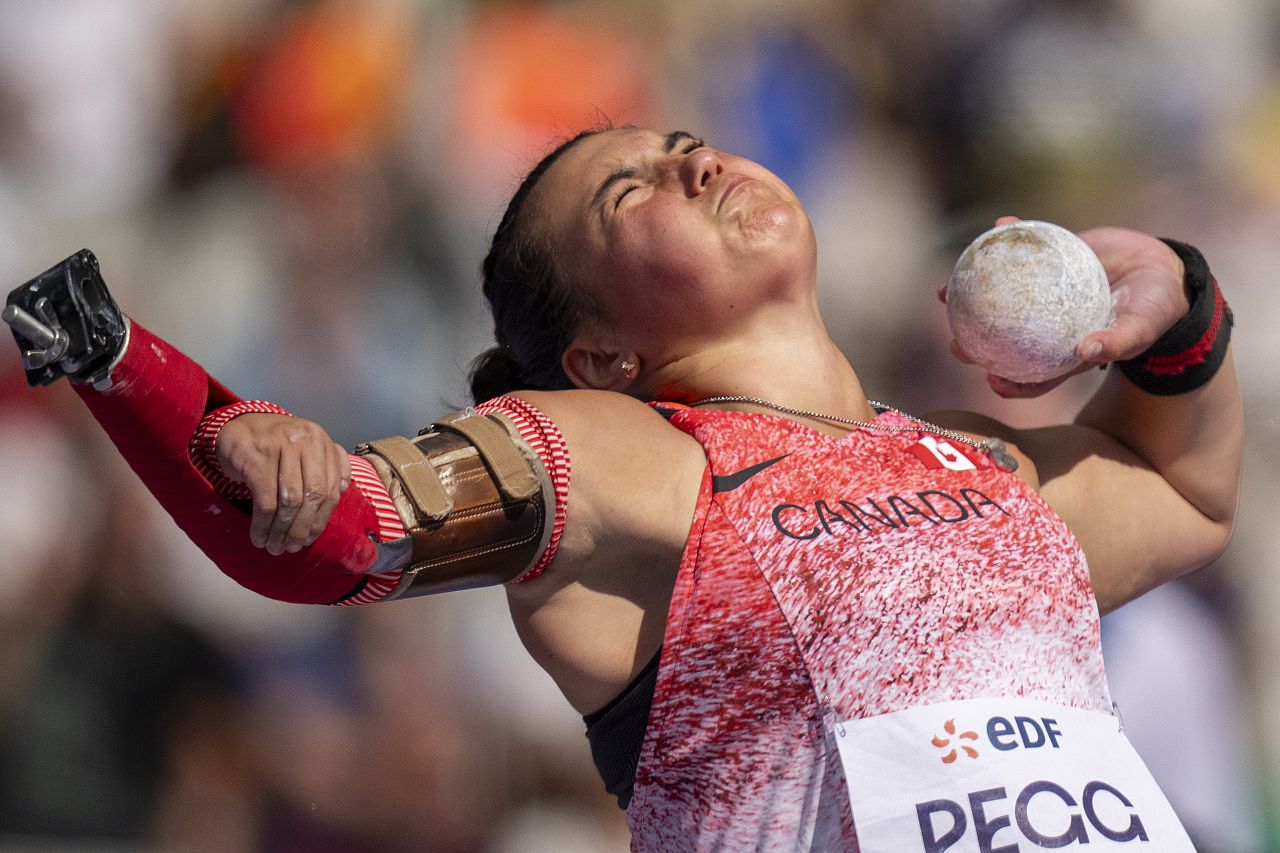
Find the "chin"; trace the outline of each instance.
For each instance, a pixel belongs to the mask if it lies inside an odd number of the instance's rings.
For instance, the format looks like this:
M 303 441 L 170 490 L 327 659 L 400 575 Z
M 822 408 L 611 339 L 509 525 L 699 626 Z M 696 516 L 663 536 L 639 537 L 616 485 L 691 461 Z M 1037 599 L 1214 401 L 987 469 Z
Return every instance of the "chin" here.
M 774 205 L 754 213 L 745 230 L 758 254 L 778 258 L 788 264 L 800 262 L 812 267 L 816 258 L 816 236 L 809 219 L 802 211 L 788 205 Z
M 791 204 L 780 202 L 757 208 L 750 213 L 743 225 L 743 231 L 757 239 L 772 242 L 783 242 L 798 239 L 813 240 L 813 229 L 808 217 L 803 210 Z

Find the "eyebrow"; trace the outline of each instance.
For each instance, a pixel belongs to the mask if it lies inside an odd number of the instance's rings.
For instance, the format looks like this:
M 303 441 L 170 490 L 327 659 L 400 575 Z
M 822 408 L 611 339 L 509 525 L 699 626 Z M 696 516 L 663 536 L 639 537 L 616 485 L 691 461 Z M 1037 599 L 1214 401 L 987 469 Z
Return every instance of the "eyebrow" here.
M 589 207 L 592 211 L 597 208 L 615 185 L 621 181 L 636 177 L 639 173 L 635 167 L 625 167 L 614 171 L 604 179 L 594 194 Z M 663 142 L 663 149 L 666 154 L 671 154 L 679 143 L 686 140 L 700 142 L 699 138 L 689 132 L 681 130 L 676 130 L 665 135 Z
M 670 154 L 675 148 L 678 143 L 684 140 L 700 142 L 700 139 L 687 131 L 677 130 L 666 135 L 664 141 L 664 147 L 665 153 Z

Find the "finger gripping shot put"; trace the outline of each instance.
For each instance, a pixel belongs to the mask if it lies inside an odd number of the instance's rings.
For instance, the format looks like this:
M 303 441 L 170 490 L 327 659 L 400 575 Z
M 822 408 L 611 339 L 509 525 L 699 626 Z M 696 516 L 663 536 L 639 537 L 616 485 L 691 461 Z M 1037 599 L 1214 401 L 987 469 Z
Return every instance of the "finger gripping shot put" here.
M 476 586 L 502 586 L 521 642 L 581 717 L 604 787 L 626 811 L 634 851 L 862 850 L 1054 849 L 1077 842 L 1102 850 L 1193 850 L 1178 818 L 1119 728 L 1104 671 L 1098 616 L 1214 558 L 1226 546 L 1234 518 L 1242 436 L 1241 404 L 1230 351 L 1232 316 L 1203 256 L 1186 244 L 1111 226 L 1081 233 L 1088 257 L 1051 227 L 1031 222 L 983 235 L 959 262 L 947 306 L 965 352 L 992 373 L 1028 382 L 1071 371 L 1080 335 L 1104 336 L 1111 348 L 1096 361 L 1122 360 L 1072 421 L 1019 430 L 975 412 L 909 413 L 869 400 L 857 371 L 828 334 L 816 306 L 816 236 L 803 205 L 776 174 L 686 132 L 623 128 L 586 131 L 556 147 L 526 175 L 497 227 L 481 273 L 496 338 L 472 368 L 474 407 L 406 426 L 406 435 L 373 439 L 348 453 L 316 425 L 267 401 L 243 400 L 115 305 L 91 255 L 83 252 L 10 292 L 5 311 L 32 386 L 65 377 L 139 477 L 217 568 L 253 592 L 300 604 L 420 607 L 413 597 Z

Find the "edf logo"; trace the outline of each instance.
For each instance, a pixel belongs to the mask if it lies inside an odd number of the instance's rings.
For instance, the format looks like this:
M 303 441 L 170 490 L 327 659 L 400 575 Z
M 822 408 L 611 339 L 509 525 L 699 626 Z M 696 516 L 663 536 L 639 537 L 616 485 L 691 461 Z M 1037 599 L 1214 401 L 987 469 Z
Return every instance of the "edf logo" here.
M 1018 749 L 1036 749 L 1048 746 L 1054 749 L 1060 748 L 1061 731 L 1055 719 L 1046 717 L 1037 719 L 1023 716 L 1016 716 L 1011 719 L 1001 716 L 993 716 L 987 722 L 985 729 L 988 741 L 997 751 L 1008 751 Z M 957 751 L 952 739 L 978 741 L 978 734 L 970 729 L 958 733 L 954 718 L 943 724 L 943 731 L 948 736 L 935 735 L 931 741 L 932 746 L 945 751 L 940 758 L 943 764 L 953 764 L 962 753 L 972 759 L 979 759 L 979 752 L 975 747 L 965 744 L 959 744 L 961 752 Z
M 986 728 L 988 739 L 996 750 L 1007 751 L 1020 748 L 1035 749 L 1048 745 L 1055 749 L 1060 748 L 1059 740 L 1062 736 L 1056 720 L 1049 718 L 1042 718 L 1038 721 L 1030 717 L 1014 716 L 1012 723 L 1004 717 L 996 716 L 989 719 Z

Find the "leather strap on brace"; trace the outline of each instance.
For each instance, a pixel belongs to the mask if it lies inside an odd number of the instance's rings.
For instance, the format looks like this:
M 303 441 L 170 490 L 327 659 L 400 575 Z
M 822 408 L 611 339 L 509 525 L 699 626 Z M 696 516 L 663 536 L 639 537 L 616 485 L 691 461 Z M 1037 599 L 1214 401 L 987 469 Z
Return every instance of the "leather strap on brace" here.
M 531 498 L 542 489 L 528 459 L 537 459 L 531 449 L 521 441 L 523 453 L 512 440 L 520 441 L 513 427 L 511 432 L 498 425 L 497 421 L 485 416 L 454 413 L 434 422 L 432 426 L 437 430 L 449 430 L 459 433 L 469 440 L 485 461 L 500 492 L 509 500 L 515 501 Z M 419 433 L 427 434 L 431 429 Z
M 413 439 L 390 437 L 363 445 L 355 452 L 371 461 L 383 482 L 412 541 L 412 557 L 390 599 L 506 583 L 518 577 L 534 564 L 546 547 L 552 529 L 546 517 L 555 500 L 550 477 L 534 452 L 520 437 L 514 425 L 503 415 L 461 412 L 439 419 Z

